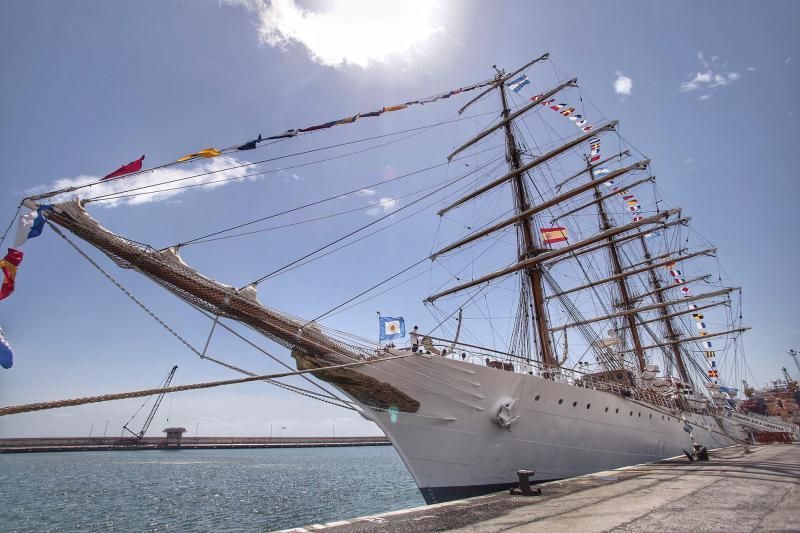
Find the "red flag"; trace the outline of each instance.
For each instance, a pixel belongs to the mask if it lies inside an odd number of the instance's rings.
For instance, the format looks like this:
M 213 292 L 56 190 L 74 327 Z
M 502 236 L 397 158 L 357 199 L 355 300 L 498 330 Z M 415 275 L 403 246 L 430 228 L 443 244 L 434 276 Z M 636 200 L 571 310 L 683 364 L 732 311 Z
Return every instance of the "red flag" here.
M 15 279 L 17 268 L 21 262 L 23 257 L 23 252 L 10 248 L 9 248 L 6 256 L 0 262 L 0 270 L 2 270 L 3 276 L 2 286 L 0 288 L 0 300 L 4 299 L 14 291 L 15 285 Z
M 142 163 L 146 156 L 142 154 L 141 158 L 132 162 L 122 166 L 117 170 L 101 178 L 101 181 L 104 180 L 140 171 L 142 168 Z

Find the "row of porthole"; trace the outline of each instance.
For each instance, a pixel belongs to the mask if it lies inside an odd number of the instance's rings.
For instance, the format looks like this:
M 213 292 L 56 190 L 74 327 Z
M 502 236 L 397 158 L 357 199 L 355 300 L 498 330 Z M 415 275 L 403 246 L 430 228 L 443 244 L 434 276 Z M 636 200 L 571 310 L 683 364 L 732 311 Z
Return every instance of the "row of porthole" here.
M 661 415 L 662 420 L 672 421 L 670 417 L 666 417 L 663 415 Z M 534 396 L 534 401 L 539 401 L 540 397 L 539 395 Z M 586 408 L 587 410 L 591 408 L 591 403 L 587 403 Z M 563 404 L 563 399 L 559 399 L 558 403 L 559 405 Z M 572 405 L 574 407 L 576 407 L 578 403 L 577 401 L 574 401 Z M 615 414 L 619 414 L 619 408 L 615 408 Z M 608 412 L 609 407 L 605 407 L 604 412 Z M 633 411 L 629 411 L 629 416 L 633 416 Z M 642 412 L 638 412 L 638 417 L 641 417 Z M 652 413 L 649 416 L 651 420 L 653 417 Z M 680 422 L 680 420 L 676 418 L 676 422 Z

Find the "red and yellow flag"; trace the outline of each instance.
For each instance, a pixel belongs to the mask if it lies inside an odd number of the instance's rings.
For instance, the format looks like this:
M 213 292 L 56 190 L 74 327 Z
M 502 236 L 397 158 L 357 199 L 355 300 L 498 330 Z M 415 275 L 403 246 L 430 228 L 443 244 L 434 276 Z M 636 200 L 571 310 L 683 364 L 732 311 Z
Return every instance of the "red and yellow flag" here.
M 567 229 L 563 227 L 554 227 L 550 228 L 541 228 L 540 232 L 543 244 L 550 244 L 554 243 L 567 241 L 568 239 Z
M 177 162 L 181 162 L 193 159 L 200 158 L 211 158 L 216 157 L 221 155 L 220 151 L 214 148 L 207 148 L 197 152 L 184 156 L 177 160 Z
M 2 270 L 3 276 L 3 280 L 2 287 L 0 287 L 0 300 L 1 300 L 7 297 L 14 291 L 15 285 L 14 281 L 18 267 L 22 260 L 23 256 L 23 252 L 15 249 L 9 248 L 6 256 L 0 262 L 0 270 Z

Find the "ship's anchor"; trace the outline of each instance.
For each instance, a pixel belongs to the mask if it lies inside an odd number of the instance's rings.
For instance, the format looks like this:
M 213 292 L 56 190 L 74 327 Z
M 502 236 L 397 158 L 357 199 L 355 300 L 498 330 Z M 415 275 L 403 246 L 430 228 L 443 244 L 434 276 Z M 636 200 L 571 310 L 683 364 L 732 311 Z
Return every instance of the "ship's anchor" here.
M 503 400 L 495 416 L 496 423 L 502 428 L 510 431 L 512 424 L 518 421 L 519 418 L 516 407 L 517 400 L 507 399 L 509 400 Z

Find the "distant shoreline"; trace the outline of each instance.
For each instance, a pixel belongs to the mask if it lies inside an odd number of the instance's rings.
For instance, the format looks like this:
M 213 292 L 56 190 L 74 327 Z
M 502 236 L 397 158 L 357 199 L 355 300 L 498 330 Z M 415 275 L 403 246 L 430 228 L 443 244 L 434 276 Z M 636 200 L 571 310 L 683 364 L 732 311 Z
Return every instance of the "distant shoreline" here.
M 191 437 L 184 437 L 178 445 L 172 441 L 168 444 L 165 437 L 145 437 L 140 440 L 124 437 L 77 437 L 55 438 L 14 438 L 0 439 L 0 454 L 9 453 L 31 453 L 85 451 L 167 450 L 192 449 L 245 449 L 342 447 L 365 446 L 387 446 L 391 444 L 387 437 L 379 437 Z

